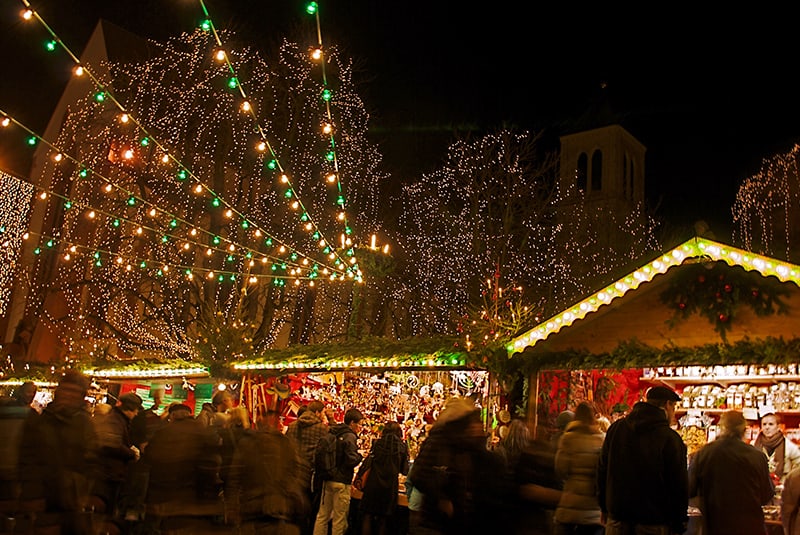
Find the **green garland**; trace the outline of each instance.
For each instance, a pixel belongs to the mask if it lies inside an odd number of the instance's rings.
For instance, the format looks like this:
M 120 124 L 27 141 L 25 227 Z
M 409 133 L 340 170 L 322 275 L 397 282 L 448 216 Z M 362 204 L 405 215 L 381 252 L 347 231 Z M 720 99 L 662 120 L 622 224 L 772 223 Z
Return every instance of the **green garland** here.
M 748 306 L 760 317 L 776 314 L 787 314 L 787 307 L 783 299 L 790 294 L 787 286 L 774 277 L 764 277 L 757 272 L 747 271 L 737 266 L 733 267 L 723 262 L 699 263 L 683 266 L 671 280 L 669 285 L 660 295 L 661 302 L 674 310 L 670 325 L 685 320 L 695 313 L 705 316 L 724 341 L 740 306 Z
M 532 373 L 540 370 L 571 369 L 608 369 L 617 370 L 661 366 L 697 365 L 704 366 L 739 364 L 765 365 L 769 364 L 782 365 L 800 362 L 800 337 L 785 340 L 781 337 L 768 337 L 755 340 L 747 338 L 734 343 L 717 343 L 691 347 L 681 347 L 670 345 L 663 348 L 656 348 L 634 340 L 621 342 L 613 351 L 596 354 L 583 350 L 574 350 L 537 354 L 523 352 L 513 356 L 526 362 L 526 369 Z

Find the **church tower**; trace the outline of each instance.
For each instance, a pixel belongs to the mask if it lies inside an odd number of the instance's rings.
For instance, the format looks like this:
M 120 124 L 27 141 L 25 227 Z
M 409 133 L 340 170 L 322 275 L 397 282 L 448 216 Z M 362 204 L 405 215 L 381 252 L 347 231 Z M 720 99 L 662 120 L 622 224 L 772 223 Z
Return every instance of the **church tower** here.
M 610 125 L 560 137 L 560 172 L 562 189 L 572 184 L 585 193 L 587 200 L 591 203 L 601 202 L 608 203 L 616 207 L 630 209 L 639 203 L 644 202 L 645 146 L 620 125 Z
M 597 235 L 601 246 L 612 244 L 622 245 L 623 236 L 618 227 L 635 208 L 645 206 L 645 146 L 618 123 L 564 135 L 560 137 L 560 188 L 562 192 L 577 191 L 582 192 L 586 208 L 600 216 L 597 220 Z M 564 211 L 564 217 L 569 217 L 570 209 Z

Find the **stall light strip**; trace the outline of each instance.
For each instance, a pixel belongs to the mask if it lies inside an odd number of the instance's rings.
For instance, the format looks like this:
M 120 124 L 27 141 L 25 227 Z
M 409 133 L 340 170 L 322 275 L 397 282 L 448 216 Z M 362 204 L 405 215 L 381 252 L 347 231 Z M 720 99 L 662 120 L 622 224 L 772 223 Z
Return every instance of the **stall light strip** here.
M 210 376 L 209 372 L 206 368 L 198 367 L 197 368 L 165 369 L 166 368 L 143 370 L 85 370 L 83 375 L 105 378 L 141 378 L 164 377 L 185 377 Z
M 33 380 L 34 384 L 38 387 L 51 388 L 58 386 L 58 382 L 47 381 L 43 381 Z M 22 385 L 25 381 L 21 380 L 6 380 L 4 381 L 0 381 L 0 386 L 18 386 Z
M 341 360 L 327 361 L 323 363 L 296 362 L 288 361 L 277 363 L 237 363 L 232 366 L 237 370 L 275 370 L 298 369 L 326 370 L 333 369 L 364 368 L 442 367 L 451 366 L 464 366 L 467 362 L 462 358 L 453 358 L 445 360 L 433 359 L 423 359 L 415 361 L 382 360 L 378 361 L 372 360 L 361 360 L 357 361 Z
M 672 267 L 682 264 L 687 258 L 703 256 L 715 261 L 722 261 L 732 265 L 738 265 L 748 270 L 756 270 L 764 276 L 774 276 L 783 282 L 793 282 L 800 287 L 800 266 L 757 254 L 702 238 L 693 238 L 633 272 L 527 331 L 510 342 L 506 348 L 510 356 L 534 345 L 564 327 L 571 325 L 631 290 L 638 288 L 643 283 L 649 282 L 656 276 L 665 272 Z

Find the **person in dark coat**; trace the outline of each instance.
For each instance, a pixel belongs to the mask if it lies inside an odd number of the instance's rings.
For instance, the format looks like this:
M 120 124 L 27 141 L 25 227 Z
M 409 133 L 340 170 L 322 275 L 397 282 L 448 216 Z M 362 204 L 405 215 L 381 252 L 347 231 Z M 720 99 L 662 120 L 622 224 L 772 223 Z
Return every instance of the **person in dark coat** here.
M 617 535 L 636 532 L 637 526 L 649 526 L 653 533 L 680 534 L 685 532 L 688 519 L 688 493 L 687 448 L 679 434 L 670 427 L 676 404 L 681 398 L 672 390 L 663 386 L 649 388 L 644 402 L 637 402 L 627 416 L 611 424 L 606 435 L 598 464 L 598 498 L 607 535 Z
M 720 419 L 721 434 L 717 439 L 701 448 L 694 457 L 689 470 L 689 495 L 700 497 L 699 505 L 703 515 L 705 535 L 750 535 L 763 534 L 767 531 L 762 506 L 768 504 L 774 496 L 774 489 L 766 456 L 756 448 L 743 440 L 748 424 L 740 411 L 726 411 Z
M 381 438 L 374 442 L 368 456 L 362 464 L 356 476 L 356 481 L 364 492 L 359 505 L 359 510 L 362 517 L 361 535 L 379 534 L 383 535 L 387 533 L 388 524 L 397 507 L 398 491 L 398 474 L 407 475 L 409 467 L 408 449 L 402 437 L 402 427 L 395 421 L 385 422 Z
M 323 484 L 319 510 L 316 517 L 313 531 L 314 535 L 324 535 L 328 533 L 328 523 L 332 520 L 332 535 L 343 535 L 347 530 L 351 495 L 350 495 L 355 469 L 363 459 L 358 447 L 358 434 L 362 427 L 363 415 L 358 409 L 352 408 L 345 412 L 344 423 L 331 426 L 329 432 L 336 436 L 340 442 L 337 446 L 337 463 L 332 473 L 325 476 Z
M 497 448 L 505 460 L 506 471 L 514 490 L 510 503 L 514 533 L 518 535 L 551 535 L 553 527 L 553 515 L 561 495 L 562 481 L 557 477 L 555 467 L 555 458 L 557 451 L 550 440 L 532 439 L 527 423 L 520 419 L 514 419 L 509 426 L 507 434 Z
M 90 413 L 85 398 L 89 384 L 88 379 L 78 372 L 70 370 L 64 375 L 54 393 L 54 399 L 43 410 L 41 415 L 34 412 L 26 420 L 22 433 L 19 453 L 20 497 L 21 509 L 34 513 L 33 521 L 36 533 L 59 527 L 61 535 L 93 535 L 90 519 L 84 512 L 89 499 L 91 482 L 89 475 L 94 461 L 95 435 Z M 17 527 L 20 533 L 27 532 L 20 517 Z
M 105 510 L 111 519 L 121 520 L 126 513 L 127 504 L 122 503 L 128 498 L 124 494 L 126 484 L 129 478 L 130 465 L 138 460 L 140 456 L 139 449 L 133 445 L 130 435 L 130 423 L 142 407 L 142 400 L 137 394 L 130 393 L 120 396 L 119 402 L 108 414 L 96 418 L 96 428 L 98 444 L 97 456 L 98 468 L 95 489 L 96 495 L 100 498 L 105 506 Z
M 147 509 L 146 519 L 151 526 L 158 529 L 164 529 L 173 523 L 180 523 L 183 518 L 208 518 L 222 514 L 222 502 L 215 491 L 216 485 L 218 437 L 213 431 L 192 417 L 191 407 L 178 403 L 168 406 L 168 423 L 154 433 L 139 463 L 147 470 L 149 483 L 145 501 Z
M 409 475 L 414 485 L 423 495 L 422 508 L 413 533 L 429 533 L 450 534 L 508 532 L 503 524 L 508 518 L 507 506 L 510 488 L 506 483 L 503 461 L 499 455 L 486 449 L 487 440 L 480 417 L 480 411 L 471 400 L 464 398 L 451 398 L 447 402 L 422 445 Z
M 321 494 L 322 482 L 317 478 L 316 485 L 312 487 L 312 479 L 314 464 L 314 452 L 319 441 L 328 431 L 328 426 L 324 420 L 324 405 L 321 401 L 315 400 L 310 403 L 294 422 L 289 425 L 286 431 L 286 436 L 293 440 L 299 459 L 299 475 L 301 487 L 311 505 L 311 515 L 303 522 L 302 529 L 303 535 L 311 535 L 313 531 L 315 518 L 318 511 Z
M 293 442 L 263 416 L 258 422 L 256 429 L 248 429 L 241 434 L 232 462 L 229 476 L 225 483 L 225 497 L 226 517 L 231 524 L 243 533 L 250 533 L 284 535 L 300 533 L 300 520 L 309 514 L 309 507 L 305 495 L 300 488 L 297 453 Z

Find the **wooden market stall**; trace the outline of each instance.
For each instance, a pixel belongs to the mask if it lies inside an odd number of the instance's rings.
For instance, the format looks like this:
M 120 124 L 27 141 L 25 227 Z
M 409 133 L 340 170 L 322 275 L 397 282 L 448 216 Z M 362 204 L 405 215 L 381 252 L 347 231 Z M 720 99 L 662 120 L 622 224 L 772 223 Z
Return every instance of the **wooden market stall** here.
M 507 408 L 503 395 L 486 370 L 470 364 L 469 354 L 459 348 L 457 338 L 441 339 L 418 339 L 399 341 L 372 339 L 349 343 L 291 347 L 272 351 L 256 359 L 237 361 L 231 367 L 242 375 L 242 394 L 254 420 L 267 411 L 276 415 L 284 427 L 296 418 L 298 409 L 312 400 L 323 401 L 336 421 L 341 421 L 346 410 L 352 407 L 360 409 L 368 421 L 360 445 L 368 450 L 372 440 L 378 437 L 385 421 L 394 420 L 402 425 L 412 458 L 445 401 L 452 396 L 470 397 L 482 408 L 487 430 L 491 428 L 499 412 Z
M 224 380 L 212 377 L 208 367 L 187 362 L 135 361 L 123 361 L 110 365 L 99 365 L 83 369 L 82 373 L 93 380 L 90 393 L 95 403 L 107 403 L 113 406 L 119 397 L 130 392 L 135 393 L 142 398 L 144 410 L 152 406 L 155 392 L 159 391 L 161 396 L 162 410 L 173 402 L 183 403 L 191 407 L 194 415 L 198 414 L 204 403 L 210 402 L 216 389 L 222 384 L 228 385 Z M 231 386 L 237 387 L 239 382 L 233 382 Z
M 783 416 L 789 437 L 800 438 L 800 266 L 756 254 L 707 239 L 695 238 L 663 253 L 512 340 L 508 347 L 511 358 L 523 359 L 534 378 L 529 413 L 540 435 L 560 410 L 573 406 L 582 399 L 590 399 L 611 418 L 642 398 L 645 389 L 655 384 L 667 384 L 682 394 L 682 407 L 678 415 L 680 428 L 699 428 L 712 436 L 720 413 L 729 408 L 741 409 L 757 429 L 758 409 L 774 409 Z

